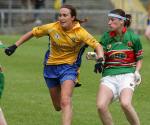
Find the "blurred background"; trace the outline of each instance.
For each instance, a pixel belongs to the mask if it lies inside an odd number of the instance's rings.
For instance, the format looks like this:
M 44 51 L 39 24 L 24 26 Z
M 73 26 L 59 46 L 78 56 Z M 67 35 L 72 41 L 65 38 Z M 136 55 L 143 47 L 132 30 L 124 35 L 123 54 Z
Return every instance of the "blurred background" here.
M 133 100 L 133 102 L 141 121 L 141 125 L 150 125 L 150 97 L 149 99 L 150 91 L 150 64 L 149 66 L 150 58 L 150 43 L 143 34 L 147 26 L 148 13 L 150 13 L 150 0 L 0 0 L 0 40 L 7 46 L 9 46 L 19 39 L 21 34 L 31 30 L 35 26 L 36 26 L 52 22 L 57 20 L 58 12 L 59 9 L 62 4 L 71 4 L 77 8 L 78 12 L 78 18 L 85 19 L 83 18 L 88 18 L 88 22 L 82 25 L 99 40 L 99 36 L 105 31 L 107 30 L 107 15 L 109 11 L 116 8 L 123 8 L 127 13 L 132 14 L 133 18 L 131 28 L 136 32 L 140 34 L 144 50 L 144 57 L 143 68 L 141 72 L 142 78 L 142 85 L 137 88 Z M 3 64 L 3 68 L 6 80 L 4 95 L 1 101 L 1 105 L 9 125 L 60 125 L 60 114 L 55 112 L 55 111 L 50 100 L 49 93 L 43 78 L 43 60 L 45 52 L 48 47 L 48 36 L 38 39 L 34 38 L 29 42 L 18 48 L 17 52 L 10 57 L 6 56 L 3 49 L 0 49 L 0 63 Z M 75 89 L 73 98 L 74 112 L 73 125 L 101 125 L 98 116 L 95 105 L 97 92 L 99 87 L 99 83 L 100 75 L 94 73 L 93 71 L 94 61 L 88 62 L 83 54 L 83 63 L 81 67 L 81 73 L 80 80 L 82 84 L 82 88 Z M 112 112 L 115 125 L 128 125 L 128 123 L 125 119 L 124 115 L 121 110 L 119 103 L 116 102 L 110 107 Z M 91 49 L 87 49 L 85 53 L 88 51 L 92 51 Z
M 61 5 L 64 4 L 70 4 L 76 7 L 78 11 L 78 18 L 88 18 L 88 22 L 84 25 L 88 30 L 94 34 L 98 34 L 103 32 L 108 29 L 107 28 L 107 15 L 110 10 L 117 8 L 121 8 L 125 10 L 128 13 L 132 14 L 133 18 L 132 24 L 131 28 L 135 31 L 139 33 L 143 33 L 145 29 L 147 16 L 150 4 L 150 0 L 0 0 L 0 34 L 21 34 L 26 32 L 32 29 L 32 27 L 52 22 L 56 20 L 57 18 L 58 11 Z

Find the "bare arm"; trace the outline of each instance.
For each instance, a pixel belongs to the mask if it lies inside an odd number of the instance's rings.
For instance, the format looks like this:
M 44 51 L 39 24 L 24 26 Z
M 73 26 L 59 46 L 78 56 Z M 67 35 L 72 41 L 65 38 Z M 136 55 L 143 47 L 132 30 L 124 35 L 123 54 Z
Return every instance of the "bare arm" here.
M 104 53 L 103 48 L 100 44 L 94 49 L 96 50 L 97 58 L 99 58 L 103 57 L 104 59 Z
M 139 60 L 138 62 L 137 60 L 136 67 L 136 71 L 140 71 L 141 67 L 142 69 L 142 64 L 143 60 Z
M 19 46 L 33 37 L 32 31 L 27 32 L 25 35 L 24 35 L 21 37 L 20 38 L 16 43 L 10 46 L 5 49 L 5 54 L 9 56 L 12 55 L 16 50 L 18 46 L 19 48 Z
M 28 32 L 21 37 L 20 38 L 15 44 L 17 47 L 19 46 L 33 37 L 32 31 L 30 31 Z
M 141 82 L 141 76 L 139 72 L 142 66 L 142 60 L 138 60 L 140 61 L 137 61 L 136 65 L 136 69 L 134 75 L 135 73 L 135 85 L 138 86 Z

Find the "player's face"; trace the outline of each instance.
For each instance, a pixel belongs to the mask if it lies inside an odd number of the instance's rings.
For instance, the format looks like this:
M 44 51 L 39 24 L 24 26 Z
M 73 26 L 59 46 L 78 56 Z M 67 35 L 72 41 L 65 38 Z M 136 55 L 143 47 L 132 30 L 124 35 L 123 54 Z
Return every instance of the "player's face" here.
M 108 21 L 109 28 L 113 31 L 116 31 L 120 29 L 120 27 L 121 29 L 123 25 L 123 21 L 117 18 L 110 17 Z
M 63 29 L 68 30 L 70 30 L 73 26 L 73 22 L 75 17 L 74 16 L 72 17 L 69 9 L 65 8 L 61 8 L 60 10 L 59 17 L 58 19 Z

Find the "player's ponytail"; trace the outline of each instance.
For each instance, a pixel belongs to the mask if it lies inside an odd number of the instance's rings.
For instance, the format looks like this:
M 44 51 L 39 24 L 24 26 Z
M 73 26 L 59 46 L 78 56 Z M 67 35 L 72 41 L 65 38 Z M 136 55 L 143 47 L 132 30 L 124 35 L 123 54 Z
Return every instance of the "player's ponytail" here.
M 131 14 L 126 14 L 125 17 L 126 17 L 125 24 L 126 27 L 130 27 L 132 21 L 132 17 Z
M 78 21 L 80 24 L 83 23 L 87 22 L 88 20 L 89 19 L 84 19 L 82 20 L 77 18 L 77 12 L 75 8 L 76 7 L 74 7 L 71 5 L 64 5 L 60 8 L 65 8 L 69 9 L 72 17 L 74 16 L 75 17 L 74 21 Z
M 87 22 L 89 20 L 87 18 L 80 20 L 82 19 L 78 19 L 76 17 L 74 21 L 78 21 L 80 24 L 83 23 Z

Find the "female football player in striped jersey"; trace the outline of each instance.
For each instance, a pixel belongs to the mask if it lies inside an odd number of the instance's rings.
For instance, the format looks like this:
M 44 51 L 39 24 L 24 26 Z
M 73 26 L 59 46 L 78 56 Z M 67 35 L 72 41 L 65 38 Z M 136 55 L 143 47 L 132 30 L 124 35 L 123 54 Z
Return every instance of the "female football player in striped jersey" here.
M 86 44 L 95 49 L 98 56 L 97 57 L 97 62 L 98 64 L 102 57 L 103 59 L 103 49 L 102 47 L 95 38 L 91 35 L 82 27 L 80 25 L 83 21 L 78 20 L 76 10 L 73 6 L 69 5 L 63 5 L 60 10 L 59 15 L 58 21 L 56 22 L 33 28 L 33 30 L 29 32 L 24 35 L 13 45 L 9 47 L 5 50 L 6 55 L 11 55 L 16 49 L 18 47 L 25 42 L 34 36 L 38 38 L 46 35 L 50 36 L 50 49 L 44 70 L 44 77 L 47 85 L 49 89 L 50 95 L 54 106 L 57 111 L 62 111 L 62 125 L 71 125 L 72 117 L 72 105 L 71 98 L 72 96 L 76 78 L 78 74 L 77 72 L 79 67 L 78 57 L 81 54 L 82 48 Z
M 129 27 L 130 21 L 128 17 L 127 19 L 125 12 L 121 9 L 116 9 L 111 11 L 108 15 L 109 18 L 108 23 L 109 28 L 110 26 L 110 31 L 104 33 L 101 39 L 101 45 L 103 46 L 105 59 L 104 68 L 102 72 L 102 77 L 100 87 L 98 91 L 97 98 L 97 107 L 99 115 L 100 118 L 103 124 L 104 125 L 114 125 L 111 114 L 110 113 L 108 108 L 111 103 L 114 99 L 118 98 L 121 105 L 121 107 L 127 119 L 131 125 L 140 125 L 140 122 L 137 114 L 132 104 L 132 98 L 135 86 L 140 83 L 141 78 L 139 72 L 142 66 L 142 57 L 143 59 L 142 50 L 142 46 L 139 37 L 132 30 L 132 32 L 127 30 L 128 25 Z

